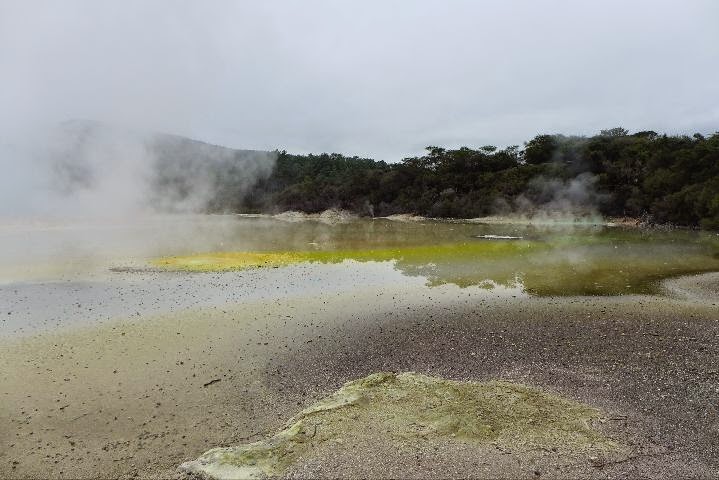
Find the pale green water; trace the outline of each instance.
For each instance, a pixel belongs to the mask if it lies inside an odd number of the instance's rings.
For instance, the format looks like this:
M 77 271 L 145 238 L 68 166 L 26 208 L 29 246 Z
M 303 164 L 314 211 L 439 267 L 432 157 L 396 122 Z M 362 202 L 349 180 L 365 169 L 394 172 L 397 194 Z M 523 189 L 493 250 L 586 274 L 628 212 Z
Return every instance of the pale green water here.
M 661 279 L 681 275 L 719 270 L 719 237 L 716 233 L 680 231 L 663 232 L 589 225 L 546 225 L 454 223 L 437 221 L 403 222 L 380 219 L 362 219 L 336 224 L 327 224 L 316 221 L 287 221 L 264 217 L 254 218 L 231 216 L 179 216 L 103 225 L 7 226 L 0 230 L 0 274 L 4 282 L 35 278 L 59 278 L 68 272 L 108 272 L 111 266 L 148 266 L 159 257 L 201 255 L 216 252 L 263 252 L 284 258 L 271 267 L 301 262 L 338 263 L 348 259 L 364 262 L 384 262 L 405 275 L 425 278 L 428 285 L 452 284 L 490 288 L 501 286 L 519 288 L 532 295 L 613 295 L 658 292 Z M 480 239 L 478 235 L 506 235 L 523 237 L 517 240 Z
M 400 222 L 383 219 L 354 221 L 342 224 L 329 225 L 308 221 L 290 223 L 265 219 L 240 219 L 238 225 L 251 226 L 256 235 L 250 246 L 245 237 L 239 246 L 232 239 L 217 249 L 194 251 L 199 257 L 210 252 L 237 252 L 240 258 L 244 252 L 267 252 L 266 266 L 279 266 L 300 262 L 337 263 L 345 260 L 390 262 L 405 275 L 426 277 L 429 285 L 451 284 L 491 288 L 497 286 L 520 287 L 532 295 L 616 295 L 635 293 L 657 293 L 661 279 L 687 274 L 719 270 L 719 235 L 705 232 L 673 231 L 667 232 L 587 225 L 546 225 L 450 223 L 438 221 Z M 522 239 L 496 239 L 476 238 L 483 235 L 515 236 Z M 230 262 L 228 268 L 214 263 L 209 269 L 239 269 Z

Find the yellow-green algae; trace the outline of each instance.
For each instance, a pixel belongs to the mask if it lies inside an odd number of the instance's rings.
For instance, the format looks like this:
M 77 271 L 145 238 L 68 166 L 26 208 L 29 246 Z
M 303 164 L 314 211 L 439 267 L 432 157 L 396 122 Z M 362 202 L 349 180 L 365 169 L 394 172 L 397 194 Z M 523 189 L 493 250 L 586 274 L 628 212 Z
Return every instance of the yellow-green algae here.
M 169 270 L 192 271 L 224 271 L 263 267 L 276 267 L 305 262 L 338 263 L 348 259 L 359 261 L 397 261 L 418 262 L 456 260 L 468 260 L 480 258 L 500 258 L 519 255 L 545 247 L 539 242 L 522 241 L 520 242 L 473 242 L 393 248 L 338 250 L 255 252 L 216 252 L 164 257 L 150 261 L 154 265 Z
M 262 267 L 279 267 L 304 262 L 339 263 L 345 260 L 386 262 L 391 260 L 397 269 L 408 275 L 426 277 L 429 285 L 455 284 L 461 287 L 498 285 L 509 288 L 523 287 L 527 293 L 540 296 L 563 295 L 609 295 L 658 293 L 661 280 L 670 277 L 719 270 L 719 259 L 712 255 L 718 246 L 705 240 L 699 241 L 679 236 L 677 242 L 657 243 L 649 238 L 617 234 L 600 236 L 558 235 L 543 240 L 531 239 L 504 241 L 471 240 L 462 242 L 363 249 L 353 249 L 214 252 L 158 258 L 150 262 L 156 267 L 166 270 L 205 272 L 239 270 Z
M 623 447 L 592 427 L 602 414 L 598 409 L 527 386 L 503 381 L 478 382 L 460 382 L 414 373 L 390 373 L 380 372 L 347 383 L 335 393 L 304 410 L 289 421 L 283 429 L 269 439 L 241 446 L 212 449 L 194 461 L 184 463 L 180 469 L 213 478 L 254 478 L 279 475 L 301 457 L 306 458 L 321 446 L 331 445 L 336 449 L 348 448 L 359 439 L 394 442 L 398 447 L 409 441 L 441 439 L 478 445 L 490 444 L 507 447 L 519 452 L 542 448 L 556 448 L 575 455 L 592 455 L 620 451 Z

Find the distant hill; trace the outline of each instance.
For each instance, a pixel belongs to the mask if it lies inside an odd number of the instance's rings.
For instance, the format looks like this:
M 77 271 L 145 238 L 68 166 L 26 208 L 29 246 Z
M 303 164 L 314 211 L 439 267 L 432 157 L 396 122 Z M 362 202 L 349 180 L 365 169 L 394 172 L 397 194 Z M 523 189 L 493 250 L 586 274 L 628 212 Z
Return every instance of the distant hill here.
M 249 150 L 239 150 L 210 144 L 175 135 L 132 131 L 114 127 L 95 121 L 76 120 L 65 122 L 52 132 L 47 147 L 40 152 L 41 161 L 50 167 L 50 187 L 59 193 L 68 196 L 96 191 L 110 195 L 104 200 L 111 202 L 128 193 L 137 202 L 159 211 L 205 212 L 210 211 L 233 211 L 239 209 L 244 200 L 244 196 L 259 179 L 267 178 L 273 170 L 277 154 L 273 152 Z

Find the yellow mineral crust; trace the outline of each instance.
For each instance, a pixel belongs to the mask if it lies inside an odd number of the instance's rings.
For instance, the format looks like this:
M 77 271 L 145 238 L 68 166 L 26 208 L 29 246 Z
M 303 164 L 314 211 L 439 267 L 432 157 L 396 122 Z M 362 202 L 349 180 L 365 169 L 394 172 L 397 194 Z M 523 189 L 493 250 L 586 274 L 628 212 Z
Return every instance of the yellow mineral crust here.
M 211 478 L 255 478 L 278 475 L 300 458 L 308 459 L 319 445 L 330 445 L 341 450 L 342 445 L 369 438 L 382 442 L 392 441 L 398 445 L 420 438 L 426 441 L 443 438 L 478 445 L 493 444 L 508 447 L 517 452 L 540 448 L 557 448 L 573 454 L 593 455 L 620 451 L 622 447 L 592 426 L 602 415 L 598 409 L 527 386 L 503 381 L 492 381 L 483 383 L 454 381 L 413 373 L 388 373 L 382 372 L 349 382 L 333 394 L 308 407 L 289 421 L 283 429 L 269 439 L 241 446 L 212 449 L 197 459 L 183 464 L 181 469 Z

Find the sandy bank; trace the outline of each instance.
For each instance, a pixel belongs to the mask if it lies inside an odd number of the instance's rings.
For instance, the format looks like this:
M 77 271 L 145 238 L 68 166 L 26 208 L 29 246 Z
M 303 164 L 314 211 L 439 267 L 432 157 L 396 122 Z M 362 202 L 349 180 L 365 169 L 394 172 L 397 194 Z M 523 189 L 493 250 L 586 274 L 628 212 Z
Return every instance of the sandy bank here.
M 685 276 L 677 278 L 665 280 L 663 283 L 663 288 L 667 294 L 678 298 L 695 302 L 705 302 L 715 306 L 719 305 L 719 272 Z

